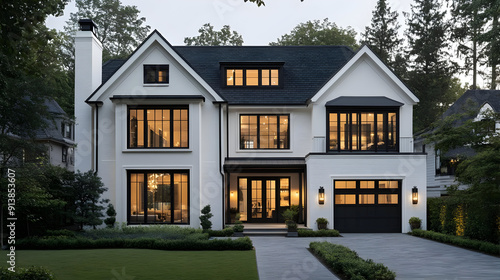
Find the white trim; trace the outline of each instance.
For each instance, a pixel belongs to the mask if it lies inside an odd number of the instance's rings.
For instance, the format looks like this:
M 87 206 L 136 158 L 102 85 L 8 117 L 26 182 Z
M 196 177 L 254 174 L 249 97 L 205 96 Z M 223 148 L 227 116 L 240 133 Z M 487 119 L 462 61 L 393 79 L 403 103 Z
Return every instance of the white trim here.
M 354 66 L 356 62 L 357 62 L 366 56 L 370 58 L 395 84 L 410 98 L 414 105 L 420 100 L 409 90 L 407 86 L 403 84 L 399 78 L 371 51 L 367 46 L 363 46 L 348 62 L 348 63 L 341 68 L 315 95 L 311 98 L 311 102 L 314 103 L 318 101 L 336 82 Z
M 111 85 L 127 71 L 138 58 L 156 42 L 170 55 L 172 56 L 174 60 L 190 74 L 211 96 L 216 101 L 221 102 L 225 100 L 219 96 L 187 63 L 182 57 L 180 57 L 167 41 L 163 38 L 159 32 L 155 30 L 150 36 L 147 41 L 145 41 L 121 67 L 99 88 L 94 92 L 88 100 L 90 102 L 98 101 L 101 96 L 109 89 Z

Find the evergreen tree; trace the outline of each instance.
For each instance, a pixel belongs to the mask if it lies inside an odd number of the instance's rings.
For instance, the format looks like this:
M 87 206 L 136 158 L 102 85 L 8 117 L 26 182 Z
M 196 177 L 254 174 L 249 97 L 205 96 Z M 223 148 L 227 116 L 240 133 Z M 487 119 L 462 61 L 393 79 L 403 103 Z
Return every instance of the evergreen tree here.
M 450 90 L 452 77 L 454 73 L 455 65 L 450 62 L 450 54 L 446 51 L 450 48 L 447 33 L 451 26 L 445 22 L 445 12 L 442 12 L 440 0 L 415 0 L 415 4 L 411 6 L 411 14 L 407 15 L 407 29 L 405 33 L 408 41 L 409 49 L 409 60 L 408 85 L 420 100 L 419 104 L 415 107 L 414 116 L 414 129 L 417 131 L 426 128 L 438 118 L 457 97 Z
M 102 224 L 104 220 L 100 219 L 105 216 L 102 212 L 105 208 L 102 203 L 108 203 L 108 200 L 101 199 L 100 196 L 107 190 L 99 177 L 91 170 L 88 171 L 82 174 L 79 170 L 75 175 L 74 181 L 70 183 L 70 185 L 74 199 L 74 220 L 79 226 L 81 231 L 86 224 L 94 228 L 98 225 Z
M 487 63 L 491 70 L 490 89 L 496 89 L 499 77 L 498 73 L 499 69 L 498 68 L 500 64 L 500 1 L 496 0 L 477 0 L 482 6 L 482 10 L 479 14 L 479 18 L 485 23 L 484 31 L 478 38 L 479 42 L 485 44 L 485 48 L 487 53 L 488 59 Z
M 371 26 L 365 28 L 365 33 L 362 34 L 363 39 L 363 43 L 367 44 L 379 57 L 383 61 L 394 70 L 396 57 L 403 40 L 398 38 L 398 31 L 400 27 L 398 20 L 398 14 L 396 11 L 392 11 L 386 0 L 378 0 L 376 7 L 372 14 L 372 19 Z
M 479 15 L 481 8 L 480 0 L 453 0 L 450 7 L 453 25 L 452 32 L 452 40 L 458 44 L 458 55 L 464 58 L 464 64 L 462 67 L 463 72 L 467 74 L 472 72 L 472 83 L 471 88 L 476 90 L 477 86 L 478 65 L 483 53 L 483 45 L 479 40 L 484 22 Z
M 229 25 L 224 25 L 222 29 L 219 31 L 214 30 L 214 27 L 209 23 L 205 23 L 199 30 L 200 35 L 193 37 L 187 37 L 184 39 L 184 43 L 189 46 L 240 46 L 243 44 L 243 40 L 242 36 L 235 31 L 231 31 Z

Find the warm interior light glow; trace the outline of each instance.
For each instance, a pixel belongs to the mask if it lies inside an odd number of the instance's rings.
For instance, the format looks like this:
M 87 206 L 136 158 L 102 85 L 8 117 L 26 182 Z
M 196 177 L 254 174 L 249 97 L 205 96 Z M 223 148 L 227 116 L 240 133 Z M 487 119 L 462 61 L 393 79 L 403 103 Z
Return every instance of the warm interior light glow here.
M 230 196 L 234 196 L 234 191 L 231 191 L 230 194 Z

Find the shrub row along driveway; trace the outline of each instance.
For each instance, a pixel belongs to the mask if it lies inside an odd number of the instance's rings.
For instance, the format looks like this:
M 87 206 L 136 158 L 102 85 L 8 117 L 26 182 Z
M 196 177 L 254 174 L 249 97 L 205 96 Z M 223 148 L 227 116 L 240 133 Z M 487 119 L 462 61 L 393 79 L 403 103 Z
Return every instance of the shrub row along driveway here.
M 337 279 L 307 251 L 310 241 L 325 241 L 346 246 L 355 251 L 364 259 L 372 259 L 376 262 L 382 263 L 397 274 L 397 279 L 499 279 L 500 271 L 500 258 L 404 234 L 343 234 L 344 237 L 304 238 L 264 237 L 251 237 L 255 247 L 260 280 L 270 279 L 274 280 L 285 279 L 303 280 L 308 279 Z

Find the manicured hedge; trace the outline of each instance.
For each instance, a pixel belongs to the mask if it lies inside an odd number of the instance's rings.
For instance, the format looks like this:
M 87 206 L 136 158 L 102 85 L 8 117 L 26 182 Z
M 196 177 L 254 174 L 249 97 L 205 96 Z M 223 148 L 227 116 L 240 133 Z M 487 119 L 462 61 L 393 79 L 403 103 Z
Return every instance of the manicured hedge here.
M 339 237 L 340 235 L 339 231 L 338 231 L 334 229 L 326 229 L 328 230 L 323 229 L 315 231 L 306 229 L 298 229 L 298 236 L 301 237 Z
M 252 242 L 248 237 L 235 239 L 225 239 L 203 240 L 186 238 L 182 240 L 165 240 L 153 238 L 121 239 L 92 239 L 79 237 L 75 238 L 59 237 L 51 238 L 29 238 L 16 241 L 16 249 L 33 250 L 48 250 L 71 249 L 92 249 L 115 248 L 128 248 L 147 249 L 170 250 L 181 250 L 185 251 L 192 250 L 252 250 L 253 246 Z
M 11 272 L 6 268 L 0 266 L 0 279 L 5 280 L 52 280 L 56 279 L 48 269 L 41 267 L 17 268 L 16 266 L 15 272 Z
M 425 238 L 440 242 L 446 243 L 458 246 L 464 248 L 476 250 L 489 254 L 500 256 L 500 245 L 484 241 L 475 240 L 457 236 L 444 234 L 431 231 L 427 231 L 418 229 L 416 229 L 408 233 L 412 235 Z
M 207 231 L 210 237 L 229 237 L 233 235 L 234 231 L 235 230 L 231 227 L 227 227 L 222 230 L 209 230 Z
M 363 279 L 370 280 L 390 280 L 395 279 L 396 275 L 395 273 L 382 264 L 376 263 L 369 259 L 365 260 L 359 257 L 357 253 L 343 246 L 326 242 L 310 242 L 310 249 L 321 259 L 338 275 L 344 279 L 363 280 Z

